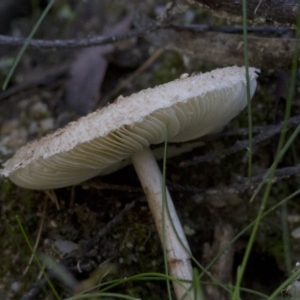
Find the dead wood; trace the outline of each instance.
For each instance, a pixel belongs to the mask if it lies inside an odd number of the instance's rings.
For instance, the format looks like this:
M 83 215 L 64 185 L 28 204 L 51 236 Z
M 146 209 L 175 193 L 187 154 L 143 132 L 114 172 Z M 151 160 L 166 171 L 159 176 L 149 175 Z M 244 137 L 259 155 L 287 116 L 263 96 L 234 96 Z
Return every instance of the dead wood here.
M 185 54 L 191 57 L 197 58 L 203 61 L 208 61 L 223 65 L 244 65 L 244 59 L 243 34 L 233 34 L 221 32 L 203 31 L 198 31 L 191 28 L 174 28 L 172 29 L 163 29 L 147 35 L 147 39 L 154 45 L 158 47 L 162 47 L 168 50 L 174 50 L 182 54 Z M 293 57 L 296 47 L 296 40 L 292 38 L 264 37 L 252 36 L 248 35 L 248 49 L 249 65 L 263 69 L 289 69 L 292 65 Z
M 247 19 L 255 22 L 256 23 L 270 23 L 284 25 L 295 26 L 297 22 L 297 18 L 299 9 L 299 4 L 298 0 L 287 0 L 283 1 L 279 0 L 247 0 Z M 196 3 L 202 5 L 211 9 L 220 17 L 225 17 L 232 20 L 234 16 L 235 17 L 242 18 L 242 1 L 222 0 L 195 0 Z
M 234 247 L 232 246 L 227 247 L 233 239 L 234 235 L 234 230 L 231 224 L 221 222 L 215 224 L 214 229 L 214 241 L 211 247 L 207 242 L 204 246 L 203 259 L 206 265 L 223 250 L 223 252 L 212 266 L 210 269 L 210 273 L 218 283 L 225 284 L 230 284 L 232 280 L 232 276 L 231 272 L 233 263 L 234 251 Z M 228 292 L 221 287 L 217 285 L 206 285 L 206 291 L 208 299 L 215 300 L 225 300 L 229 299 Z M 227 246 L 226 250 L 223 249 Z

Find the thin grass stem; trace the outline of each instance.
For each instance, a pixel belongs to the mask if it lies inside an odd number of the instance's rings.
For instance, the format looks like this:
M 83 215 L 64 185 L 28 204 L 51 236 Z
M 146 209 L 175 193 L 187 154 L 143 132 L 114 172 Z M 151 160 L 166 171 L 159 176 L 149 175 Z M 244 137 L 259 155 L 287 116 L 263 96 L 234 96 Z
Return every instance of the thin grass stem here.
M 248 177 L 249 183 L 251 182 L 252 174 L 252 150 L 253 146 L 252 137 L 253 136 L 252 131 L 252 108 L 250 90 L 249 66 L 248 51 L 247 25 L 247 13 L 246 0 L 243 0 L 243 29 L 244 59 L 245 68 L 246 84 L 246 88 L 248 107 L 247 105 L 248 119 L 248 139 L 249 143 L 248 148 L 249 153 L 248 160 Z
M 27 233 L 26 233 L 19 216 L 16 216 L 16 220 L 18 225 L 25 240 L 29 249 L 34 257 L 35 260 L 39 268 L 43 274 L 56 299 L 59 300 L 60 300 L 60 298 L 54 286 L 49 278 L 46 273 L 45 270 L 37 256 L 35 251 L 32 246 L 30 241 L 29 241 Z
M 28 46 L 30 41 L 33 37 L 37 31 L 43 21 L 47 15 L 53 5 L 55 1 L 56 0 L 51 0 L 43 11 L 40 17 L 34 26 L 27 38 L 24 44 L 21 48 L 7 76 L 6 77 L 2 86 L 2 89 L 5 90 L 13 74 L 23 55 Z
M 238 273 L 235 290 L 233 295 L 233 299 L 236 300 L 240 299 L 239 289 L 246 267 L 250 254 L 252 247 L 254 243 L 260 222 L 269 197 L 272 185 L 272 179 L 274 176 L 275 171 L 280 160 L 286 151 L 299 133 L 299 124 L 298 126 L 287 143 L 284 145 L 285 141 L 287 126 L 287 121 L 290 115 L 292 99 L 294 95 L 294 91 L 296 74 L 298 62 L 298 43 L 296 43 L 296 50 L 294 54 L 291 81 L 288 94 L 283 129 L 281 132 L 277 149 L 274 161 L 269 171 L 267 176 L 264 181 L 267 181 L 267 184 L 255 222 L 253 226 L 243 259 L 242 263 L 239 269 L 238 268 Z M 245 10 L 246 0 L 243 0 L 243 11 Z M 299 25 L 297 28 L 296 36 L 299 37 Z M 255 196 L 258 192 L 250 199 L 253 200 Z M 297 22 L 299 24 L 299 16 Z M 247 17 L 245 13 L 244 18 Z
M 166 208 L 168 211 L 167 205 L 166 184 L 166 171 L 167 151 L 167 133 L 166 136 L 164 144 L 164 152 L 163 163 L 162 184 L 162 218 L 163 244 L 164 264 L 165 270 L 167 276 L 169 274 L 168 263 L 166 249 L 165 236 L 166 232 L 165 215 Z M 168 278 L 166 281 L 167 285 L 168 297 L 170 300 L 172 299 L 171 292 L 171 288 L 170 281 Z M 176 232 L 176 228 L 173 228 L 175 232 Z
M 284 251 L 285 263 L 286 271 L 289 276 L 292 274 L 292 270 L 291 251 L 290 246 L 289 231 L 287 219 L 288 211 L 287 207 L 287 203 L 283 203 L 281 211 L 282 229 L 282 239 Z

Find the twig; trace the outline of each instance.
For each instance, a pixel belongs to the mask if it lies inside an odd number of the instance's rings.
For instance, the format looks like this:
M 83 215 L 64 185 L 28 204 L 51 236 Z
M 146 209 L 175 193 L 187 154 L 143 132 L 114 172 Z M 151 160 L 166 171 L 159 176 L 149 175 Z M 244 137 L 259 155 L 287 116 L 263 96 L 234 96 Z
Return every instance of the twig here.
M 153 31 L 157 29 L 166 25 L 180 14 L 181 14 L 188 9 L 190 5 L 183 0 L 177 0 L 172 3 L 172 5 L 167 4 L 165 9 L 161 17 L 159 17 L 158 21 L 149 23 L 149 24 L 142 28 L 138 28 L 126 33 L 116 35 L 106 36 L 100 36 L 88 38 L 79 39 L 59 40 L 60 39 L 53 40 L 35 39 L 31 39 L 28 46 L 34 48 L 41 48 L 50 49 L 54 50 L 60 48 L 73 48 L 86 47 L 97 46 L 115 43 L 121 41 L 134 37 L 140 36 L 148 32 Z M 26 42 L 26 38 L 20 38 L 9 36 L 4 35 L 0 35 L 0 45 L 18 46 L 22 46 Z
M 105 190 L 124 191 L 130 193 L 142 193 L 142 188 L 138 187 L 129 186 L 125 185 L 121 185 L 111 184 L 104 183 L 98 180 L 98 177 L 97 179 L 93 179 L 84 183 L 83 183 L 80 185 L 84 188 L 91 188 L 89 187 L 99 190 Z
M 119 223 L 127 212 L 135 205 L 135 200 L 125 206 L 125 208 L 115 217 L 109 222 L 107 224 L 103 229 L 99 231 L 97 235 L 88 242 L 84 250 L 85 251 L 92 249 L 95 245 L 99 243 L 100 239 L 108 233 L 115 226 Z M 31 289 L 25 294 L 23 296 L 20 300 L 32 300 L 37 299 L 42 290 L 47 284 L 47 279 L 43 278 L 36 283 L 35 283 Z M 70 272 L 70 275 L 78 272 L 78 265 L 69 265 L 68 258 L 61 260 L 60 265 L 65 267 L 67 272 Z M 96 267 L 90 263 L 81 263 L 80 266 L 80 272 L 84 272 L 89 273 Z M 48 270 L 47 273 L 48 278 L 52 280 L 58 280 L 57 275 L 52 270 Z
M 254 15 L 256 15 L 257 11 L 263 0 L 260 0 L 254 11 Z
M 227 156 L 248 148 L 248 140 L 244 140 L 242 141 L 237 141 L 234 146 L 225 149 L 220 151 L 214 151 L 209 154 L 197 157 L 195 157 L 190 161 L 184 161 L 180 163 L 180 167 L 186 167 L 204 162 L 207 162 L 216 160 L 220 160 Z M 253 145 L 261 143 L 268 139 L 277 134 L 282 130 L 284 122 L 281 122 L 279 125 L 269 126 L 267 130 L 257 135 L 253 139 Z M 292 127 L 298 125 L 300 121 L 300 116 L 296 116 L 287 120 L 287 129 Z
M 94 237 L 87 243 L 86 248 L 85 250 L 87 251 L 91 250 L 94 246 L 98 244 L 103 236 L 107 235 L 112 229 L 114 227 L 119 223 L 121 222 L 125 214 L 131 209 L 132 209 L 135 204 L 135 201 L 133 201 L 125 206 L 125 208 L 116 216 L 109 222 L 108 222 L 104 228 L 99 231 L 95 237 Z
M 53 190 L 48 190 L 44 191 L 47 196 L 52 202 L 54 205 L 55 203 L 56 208 L 59 212 L 60 208 L 60 207 L 55 191 Z
M 207 32 L 238 33 L 242 33 L 243 27 L 238 25 L 232 26 L 217 26 L 202 24 L 182 26 L 162 25 L 162 23 L 152 23 L 140 29 L 135 29 L 123 34 L 107 36 L 99 36 L 87 38 L 63 40 L 55 39 L 57 40 L 36 39 L 32 39 L 29 43 L 28 47 L 33 48 L 49 49 L 53 50 L 65 48 L 79 48 L 95 46 L 105 45 L 119 42 L 133 37 L 137 37 L 142 35 L 159 29 L 163 27 L 165 28 L 169 27 L 178 30 L 192 30 L 195 32 Z M 286 27 L 264 26 L 248 27 L 247 30 L 250 33 L 276 33 L 280 35 L 286 34 L 288 32 L 292 32 L 290 28 Z M 25 42 L 27 38 L 19 38 L 10 36 L 0 35 L 0 45 L 13 46 L 22 46 Z
M 287 167 L 279 169 L 276 170 L 273 178 L 272 179 L 272 183 L 275 183 L 283 179 L 288 178 L 292 176 L 299 176 L 300 174 L 300 164 L 297 165 L 293 167 Z M 255 183 L 259 183 L 265 178 L 266 174 L 262 174 L 252 177 L 253 182 Z M 242 179 L 244 182 L 249 181 L 247 180 L 249 179 L 246 178 Z
M 28 46 L 28 47 L 37 48 L 41 48 L 50 49 L 54 50 L 64 48 L 75 48 L 86 47 L 97 46 L 115 43 L 124 40 L 134 37 L 137 37 L 141 35 L 159 28 L 161 25 L 154 23 L 156 24 L 151 24 L 143 28 L 139 29 L 135 29 L 129 32 L 121 34 L 109 36 L 100 36 L 88 38 L 79 39 L 59 40 L 53 40 L 31 39 Z M 18 38 L 4 35 L 0 35 L 0 45 L 21 46 L 25 43 L 26 39 L 24 38 Z
M 179 30 L 190 30 L 194 32 L 216 32 L 221 33 L 242 34 L 244 29 L 242 25 L 231 25 L 219 26 L 207 24 L 198 24 L 176 25 L 171 24 L 168 28 Z M 269 38 L 271 34 L 281 36 L 288 34 L 295 36 L 295 31 L 289 27 L 285 26 L 279 26 L 281 27 L 270 25 L 266 25 L 264 26 L 247 26 L 247 33 L 255 33 L 261 35 L 268 35 Z
M 21 300 L 32 300 L 37 299 L 37 298 L 41 292 L 41 291 L 47 284 L 47 280 L 44 278 L 43 278 L 33 285 L 31 289 L 22 296 Z
M 219 257 L 211 267 L 209 271 L 215 280 L 216 279 L 215 283 L 229 284 L 232 280 L 232 272 L 233 260 L 235 251 L 234 246 L 231 242 L 234 237 L 234 229 L 232 225 L 223 221 L 218 221 L 214 226 L 214 234 L 213 243 L 210 247 L 206 242 L 207 247 L 204 247 L 203 254 L 205 261 L 203 265 L 208 265 L 218 253 L 223 250 L 226 246 L 231 244 Z M 206 286 L 207 297 L 210 299 L 228 299 L 228 292 L 222 288 L 219 284 L 215 285 L 214 284 Z
M 179 184 L 175 184 L 171 182 L 168 182 L 168 186 L 170 190 L 180 191 L 187 192 L 202 194 L 220 194 L 233 193 L 237 194 L 242 193 L 248 190 L 253 190 L 265 177 L 267 173 L 263 173 L 252 177 L 251 180 L 251 184 L 249 184 L 249 178 L 239 177 L 236 182 L 231 185 L 220 187 L 208 189 L 204 189 L 191 186 L 183 186 Z M 295 176 L 300 176 L 300 164 L 293 167 L 289 167 L 281 168 L 276 170 L 272 179 L 273 184 L 281 180 Z

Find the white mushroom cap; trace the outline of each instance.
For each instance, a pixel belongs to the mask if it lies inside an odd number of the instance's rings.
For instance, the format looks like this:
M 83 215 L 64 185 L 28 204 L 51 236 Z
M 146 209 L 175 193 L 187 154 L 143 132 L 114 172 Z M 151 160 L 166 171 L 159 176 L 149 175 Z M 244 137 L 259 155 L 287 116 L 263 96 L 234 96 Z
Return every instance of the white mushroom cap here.
M 23 187 L 33 189 L 49 189 L 67 186 L 82 182 L 97 175 L 110 173 L 119 168 L 135 153 L 152 144 L 158 144 L 164 142 L 166 134 L 169 142 L 182 142 L 197 138 L 217 130 L 222 127 L 238 114 L 247 105 L 245 67 L 229 67 L 202 74 L 180 79 L 125 97 L 120 96 L 116 102 L 100 110 L 90 114 L 39 140 L 23 147 L 9 160 L 5 164 L 1 174 L 8 177 L 16 184 Z M 252 97 L 256 88 L 256 69 L 249 67 L 250 83 L 250 93 Z

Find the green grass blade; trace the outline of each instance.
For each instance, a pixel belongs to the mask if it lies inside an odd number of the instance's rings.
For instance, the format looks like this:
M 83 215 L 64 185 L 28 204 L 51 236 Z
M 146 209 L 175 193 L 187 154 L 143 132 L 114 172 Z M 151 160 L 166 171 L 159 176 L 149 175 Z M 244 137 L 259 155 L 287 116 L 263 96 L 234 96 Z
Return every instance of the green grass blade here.
M 225 251 L 235 242 L 244 234 L 251 229 L 255 222 L 255 220 L 249 224 L 234 237 L 229 244 L 224 247 L 205 268 L 207 271 L 211 267 L 224 251 Z M 262 218 L 266 217 L 268 215 L 276 209 L 278 208 L 288 201 L 300 194 L 300 189 L 299 189 L 284 199 L 279 202 L 271 208 L 266 211 L 263 213 Z M 201 275 L 200 273 L 200 277 L 204 275 L 204 273 L 202 273 Z
M 163 201 L 162 208 L 162 224 L 163 228 L 162 229 L 163 233 L 163 237 L 165 236 L 166 231 L 165 224 L 165 211 L 168 210 L 167 205 L 166 185 L 166 171 L 167 151 L 167 134 L 165 134 L 166 138 L 165 137 L 164 148 L 163 166 L 162 183 L 162 197 L 163 195 L 162 203 Z M 166 250 L 166 246 L 164 242 L 163 247 L 164 261 L 165 270 L 167 275 L 169 274 L 167 256 Z M 171 292 L 170 280 L 167 279 L 167 285 L 168 297 L 170 300 L 172 299 Z M 173 229 L 176 231 L 173 225 Z M 171 219 L 169 215 L 170 221 Z M 165 239 L 164 237 L 163 242 Z
M 60 298 L 56 290 L 51 281 L 47 275 L 44 269 L 33 248 L 30 242 L 20 219 L 19 216 L 16 216 L 16 220 L 23 236 L 37 264 L 39 268 L 42 272 L 56 299 L 59 300 L 60 300 Z
M 252 106 L 250 92 L 250 86 L 249 69 L 248 48 L 247 27 L 247 17 L 246 0 L 243 0 L 243 32 L 244 54 L 245 73 L 246 77 L 246 87 L 247 99 L 248 107 L 247 105 L 248 115 L 248 139 L 249 143 L 248 148 L 249 153 L 248 166 L 248 175 L 249 183 L 250 183 L 252 175 L 252 150 L 253 146 L 252 139 Z
M 17 56 L 7 76 L 6 77 L 2 86 L 2 89 L 5 90 L 13 74 L 23 55 L 28 46 L 29 43 L 32 38 L 37 31 L 43 21 L 51 8 L 53 5 L 55 1 L 56 0 L 51 0 L 43 11 L 40 17 L 34 26 Z
M 299 125 L 293 133 L 289 140 L 285 143 L 286 132 L 287 128 L 287 121 L 290 116 L 291 106 L 292 100 L 294 95 L 294 91 L 295 83 L 298 61 L 298 43 L 296 43 L 296 47 L 293 59 L 293 66 L 291 74 L 291 82 L 289 86 L 289 90 L 288 95 L 283 128 L 281 132 L 277 149 L 274 161 L 269 171 L 267 176 L 264 181 L 267 181 L 267 184 L 255 222 L 253 227 L 251 233 L 246 249 L 241 266 L 238 273 L 235 290 L 232 298 L 236 300 L 240 299 L 239 293 L 239 289 L 243 275 L 244 274 L 250 253 L 255 240 L 259 225 L 263 215 L 263 212 L 267 204 L 271 189 L 272 185 L 272 179 L 274 176 L 275 171 L 280 160 L 286 151 L 299 133 Z M 243 10 L 245 13 L 246 5 L 246 0 L 243 0 Z M 297 26 L 297 32 L 296 34 L 298 42 L 299 33 L 299 26 Z M 258 188 L 251 199 L 252 201 L 257 194 Z M 297 22 L 299 24 L 299 16 Z M 247 16 L 244 14 L 244 18 Z M 259 188 L 263 187 L 261 185 Z
M 296 279 L 300 274 L 300 270 L 299 270 L 294 273 L 278 287 L 269 297 L 268 300 L 273 300 L 280 294 L 281 294 L 284 289 L 290 284 L 296 280 Z M 293 300 L 296 300 L 296 298 L 293 298 Z
M 284 249 L 284 253 L 285 261 L 286 271 L 289 276 L 292 274 L 292 265 L 291 256 L 290 241 L 289 236 L 290 232 L 288 227 L 287 216 L 288 214 L 287 203 L 283 203 L 281 212 L 282 226 L 282 240 Z

